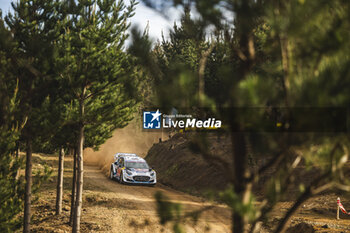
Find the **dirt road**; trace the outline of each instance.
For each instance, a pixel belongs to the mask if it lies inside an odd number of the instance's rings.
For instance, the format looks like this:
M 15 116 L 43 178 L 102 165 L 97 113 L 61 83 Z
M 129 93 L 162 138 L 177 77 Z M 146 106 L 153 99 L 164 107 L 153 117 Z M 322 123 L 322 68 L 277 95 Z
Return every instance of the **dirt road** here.
M 161 191 L 174 202 L 181 203 L 183 213 L 203 208 L 211 204 L 199 198 L 159 185 L 155 187 L 123 185 L 111 180 L 96 166 L 85 165 L 83 203 L 83 209 L 81 223 L 81 233 L 100 232 L 121 232 L 125 233 L 142 232 L 148 233 L 167 232 L 173 232 L 170 224 L 163 226 L 159 224 L 154 197 L 155 192 Z M 72 231 L 69 223 L 72 164 L 72 158 L 66 157 L 65 164 L 63 210 L 62 215 L 55 215 L 56 182 L 54 178 L 43 184 L 38 194 L 38 199 L 33 206 L 32 232 L 64 233 Z M 341 214 L 341 220 L 336 220 L 336 194 L 328 194 L 315 197 L 307 201 L 291 220 L 292 225 L 304 222 L 313 225 L 317 232 L 350 232 L 350 216 Z M 184 232 L 230 232 L 230 211 L 226 206 L 216 204 L 213 208 L 203 214 L 196 225 L 191 220 L 184 224 Z M 268 227 L 264 232 L 272 232 L 267 229 L 274 228 L 279 220 L 291 206 L 293 202 L 279 202 L 269 218 Z M 45 164 L 55 169 L 53 177 L 57 174 L 57 156 L 51 155 L 42 156 L 34 154 L 35 169 Z M 342 197 L 342 202 L 347 209 L 350 204 L 350 198 Z
M 199 209 L 212 204 L 203 201 L 199 198 L 195 197 L 161 186 L 152 187 L 128 185 L 122 185 L 115 181 L 110 180 L 102 173 L 98 167 L 92 166 L 85 166 L 84 182 L 84 204 L 87 208 L 83 212 L 82 221 L 93 222 L 98 222 L 106 224 L 103 228 L 110 232 L 171 232 L 172 225 L 161 226 L 159 222 L 156 210 L 156 204 L 154 200 L 154 195 L 156 191 L 161 191 L 173 201 L 181 204 L 183 212 L 187 212 Z M 200 218 L 196 225 L 191 221 L 186 222 L 184 226 L 186 232 L 230 232 L 230 211 L 226 207 L 217 205 L 204 213 Z

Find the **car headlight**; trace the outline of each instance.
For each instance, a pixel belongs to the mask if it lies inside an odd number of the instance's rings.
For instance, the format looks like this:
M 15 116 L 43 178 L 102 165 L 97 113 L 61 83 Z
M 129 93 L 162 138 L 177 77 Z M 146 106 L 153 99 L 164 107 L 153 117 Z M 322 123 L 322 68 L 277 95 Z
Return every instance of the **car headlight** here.
M 154 176 L 155 174 L 155 172 L 151 172 L 150 175 L 150 176 Z
M 126 172 L 128 175 L 132 175 L 132 172 L 128 170 L 126 170 Z

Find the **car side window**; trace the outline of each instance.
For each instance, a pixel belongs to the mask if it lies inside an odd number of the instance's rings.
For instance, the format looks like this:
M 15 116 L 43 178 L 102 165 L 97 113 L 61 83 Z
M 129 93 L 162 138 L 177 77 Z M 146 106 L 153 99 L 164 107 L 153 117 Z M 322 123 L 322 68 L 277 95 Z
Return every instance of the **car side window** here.
M 120 165 L 122 167 L 124 167 L 124 160 L 125 159 L 121 158 Z

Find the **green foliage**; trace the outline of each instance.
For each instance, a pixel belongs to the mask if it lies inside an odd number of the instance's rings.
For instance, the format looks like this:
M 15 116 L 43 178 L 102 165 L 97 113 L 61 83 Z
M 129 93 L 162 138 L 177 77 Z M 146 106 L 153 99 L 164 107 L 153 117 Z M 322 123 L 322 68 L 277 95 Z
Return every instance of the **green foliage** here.
M 130 98 L 125 92 L 125 85 L 120 84 L 112 88 L 108 87 L 105 95 L 101 95 L 97 97 L 92 101 L 88 101 L 86 107 L 87 110 L 85 119 L 89 119 L 85 130 L 86 134 L 86 147 L 91 147 L 96 149 L 112 136 L 113 131 L 117 128 L 121 128 L 125 127 L 132 118 L 137 106 L 135 99 Z
M 200 21 L 192 20 L 190 13 L 189 8 L 186 8 L 181 20 L 181 25 L 177 26 L 175 22 L 173 29 L 170 33 L 170 40 L 165 40 L 164 36 L 162 42 L 158 43 L 153 51 L 160 73 L 158 76 L 153 75 L 157 83 L 156 88 L 158 95 L 162 97 L 158 99 L 161 106 L 171 105 L 175 106 L 188 107 L 198 104 L 198 78 L 196 70 L 198 70 L 201 56 L 203 52 L 209 49 L 209 44 L 205 39 L 204 28 Z M 206 86 L 207 90 L 212 86 Z
M 43 167 L 35 171 L 33 175 L 34 175 L 33 179 L 32 190 L 33 194 L 34 194 L 38 193 L 41 186 L 44 182 L 48 181 L 48 179 L 52 176 L 53 170 L 51 167 L 45 164 Z
M 27 119 L 27 123 L 21 133 L 20 140 L 25 141 L 29 139 L 37 142 L 39 145 L 47 143 L 52 134 L 53 129 L 49 123 L 49 114 L 48 97 L 54 94 L 58 84 L 55 80 L 56 70 L 57 48 L 54 42 L 59 37 L 59 30 L 56 29 L 61 16 L 57 13 L 58 1 L 53 1 L 45 2 L 38 0 L 26 0 L 12 3 L 13 11 L 8 13 L 5 18 L 8 28 L 13 32 L 13 39 L 16 44 L 12 53 L 12 57 L 13 61 L 16 65 L 16 70 L 14 73 L 18 79 L 18 93 L 19 107 L 16 116 L 18 120 Z
M 17 173 L 23 163 L 19 158 L 15 156 L 16 145 L 20 132 L 20 126 L 16 120 L 15 121 L 14 113 L 18 106 L 17 91 L 18 91 L 13 73 L 15 69 L 12 62 L 10 55 L 13 48 L 13 42 L 10 38 L 10 34 L 5 28 L 1 17 L 0 19 L 0 94 L 0 176 L 0 232 L 12 232 L 20 228 L 21 224 L 21 220 L 18 215 L 22 211 L 23 205 L 23 196 L 24 188 L 22 180 L 18 179 Z
M 4 183 L 5 192 L 16 192 L 20 183 L 9 178 L 18 167 L 19 161 L 10 158 L 13 153 L 15 140 L 32 141 L 34 150 L 39 151 L 53 152 L 57 147 L 75 147 L 77 143 L 77 134 L 81 125 L 86 125 L 86 146 L 97 148 L 111 136 L 114 129 L 125 126 L 132 118 L 137 102 L 135 95 L 139 81 L 131 57 L 124 52 L 124 43 L 127 37 L 128 21 L 134 14 L 135 1 L 131 1 L 130 6 L 125 6 L 123 1 L 55 1 L 26 0 L 12 3 L 13 10 L 5 17 L 6 23 L 11 33 L 7 32 L 1 19 L 1 33 L 0 37 L 1 47 L 0 53 L 2 73 L 0 78 L 1 99 L 1 113 L 3 117 L 1 121 L 1 126 L 6 123 L 6 128 L 1 128 L 1 137 L 9 137 L 1 141 L 5 146 L 0 156 L 5 159 L 1 165 L 8 168 L 1 177 L 1 181 L 6 178 L 11 184 Z M 3 199 L 9 212 L 4 212 L 3 216 L 13 225 L 21 206 L 21 202 L 16 202 L 16 193 L 12 193 L 13 199 Z M 33 192 L 37 191 L 41 183 L 49 178 L 51 171 L 46 167 L 34 175 Z M 20 122 L 26 120 L 24 127 L 20 132 L 15 122 Z M 10 98 L 12 90 L 17 90 L 16 103 Z M 17 108 L 11 109 L 7 108 L 11 102 Z M 82 105 L 85 111 L 81 112 Z
M 15 157 L 14 154 L 16 144 L 15 143 L 18 138 L 19 134 L 17 130 L 13 129 L 10 130 L 3 126 L 1 126 L 0 129 L 0 201 L 0 232 L 12 232 L 17 229 L 19 229 L 21 225 L 21 220 L 17 215 L 22 211 L 23 205 L 23 196 L 24 188 L 22 180 L 17 179 L 17 172 L 20 168 L 23 163 L 20 159 Z
M 72 147 L 76 146 L 77 131 L 81 123 L 88 125 L 87 130 L 87 146 L 98 148 L 112 133 L 115 128 L 124 127 L 126 122 L 132 119 L 132 114 L 136 104 L 135 91 L 138 81 L 137 73 L 133 69 L 132 61 L 123 50 L 124 43 L 127 36 L 126 31 L 129 26 L 127 21 L 133 14 L 135 2 L 126 7 L 122 1 L 84 1 L 80 2 L 66 1 L 57 1 L 45 2 L 28 0 L 13 4 L 14 14 L 9 13 L 5 20 L 11 29 L 15 31 L 14 38 L 20 45 L 14 55 L 21 71 L 19 82 L 19 95 L 21 110 L 18 114 L 18 118 L 28 117 L 28 122 L 22 134 L 23 139 L 30 137 L 34 142 L 34 151 L 54 152 L 59 146 Z M 85 100 L 86 112 L 83 120 L 79 115 L 79 100 Z M 83 87 L 87 89 L 82 97 Z
M 165 108 L 188 106 L 199 106 L 200 100 L 205 99 L 205 106 L 214 106 L 217 110 L 217 119 L 221 119 L 228 123 L 224 130 L 229 130 L 233 149 L 231 166 L 226 171 L 232 174 L 233 186 L 221 194 L 226 204 L 231 207 L 237 224 L 233 224 L 233 230 L 243 233 L 243 226 L 261 221 L 277 202 L 287 195 L 294 181 L 295 187 L 300 187 L 300 196 L 296 205 L 300 205 L 308 196 L 316 193 L 328 184 L 348 184 L 341 170 L 348 158 L 349 141 L 346 132 L 324 133 L 316 133 L 316 127 L 312 132 L 288 133 L 288 127 L 293 127 L 293 117 L 299 117 L 302 122 L 311 122 L 315 119 L 302 119 L 308 117 L 296 111 L 294 107 L 349 107 L 349 86 L 350 74 L 349 53 L 350 5 L 348 1 L 341 0 L 329 1 L 255 1 L 251 0 L 213 1 L 199 0 L 193 5 L 200 15 L 198 21 L 190 19 L 189 13 L 185 11 L 180 27 L 175 26 L 169 41 L 163 40 L 150 53 L 155 55 L 157 68 L 153 67 L 149 71 L 157 82 L 156 92 L 161 106 Z M 265 184 L 265 193 L 261 206 L 255 207 L 251 204 L 253 199 L 250 188 L 256 186 L 261 176 L 266 172 L 266 166 L 273 170 L 273 174 Z M 266 119 L 283 123 L 278 134 L 264 131 L 260 133 L 237 133 L 236 130 L 243 129 L 251 122 L 255 130 L 266 129 Z M 205 50 L 209 52 L 204 69 L 205 85 L 204 98 L 197 94 L 200 90 L 200 63 L 203 59 Z M 299 184 L 295 180 L 305 172 L 313 172 L 312 181 Z M 256 159 L 264 158 L 265 162 L 257 168 L 250 166 L 251 156 Z M 215 156 L 209 156 L 205 146 L 200 147 L 205 157 L 220 163 Z M 181 4 L 185 9 L 188 5 L 183 1 L 173 1 L 174 5 Z M 282 229 L 286 221 L 281 221 L 277 231 Z M 250 107 L 259 107 L 258 111 L 250 111 Z M 280 126 L 272 125 L 272 131 Z M 243 111 L 235 107 L 246 107 Z M 259 215 L 252 214 L 254 208 Z M 286 214 L 286 219 L 290 218 L 291 213 Z M 251 199 L 247 200 L 245 195 L 250 195 Z M 226 16 L 233 15 L 233 20 Z M 229 110 L 221 109 L 228 106 Z
M 171 201 L 166 195 L 159 191 L 157 191 L 154 196 L 157 204 L 157 211 L 161 224 L 164 225 L 168 223 L 172 223 L 172 228 L 174 232 L 179 233 L 185 232 L 183 225 L 185 223 L 190 219 L 194 225 L 197 224 L 199 218 L 202 213 L 206 210 L 212 208 L 212 206 L 206 206 L 197 210 L 189 211 L 184 214 L 182 210 L 182 205 Z
M 161 192 L 159 191 L 155 193 L 155 197 L 157 204 L 157 210 L 160 220 L 160 224 L 164 225 L 168 222 L 174 221 L 173 222 L 173 228 L 174 232 L 179 233 L 185 232 L 183 231 L 181 224 L 181 205 L 176 203 L 170 202 L 169 199 Z
M 60 92 L 70 113 L 64 123 L 58 137 L 71 134 L 70 125 L 78 130 L 81 125 L 85 125 L 85 147 L 92 147 L 96 149 L 110 137 L 115 129 L 124 127 L 132 118 L 138 102 L 136 95 L 139 78 L 130 56 L 123 51 L 125 41 L 128 36 L 126 31 L 129 27 L 128 19 L 132 16 L 136 4 L 133 0 L 129 6 L 125 6 L 123 1 L 83 1 L 63 3 L 64 15 L 63 25 L 64 31 L 58 42 L 62 56 L 58 61 L 58 66 L 65 68 L 59 75 L 59 80 L 61 88 Z M 84 112 L 82 116 L 79 108 L 84 104 Z M 73 4 L 71 7 L 65 4 Z M 73 132 L 76 138 L 77 132 Z
M 256 200 L 253 195 L 251 195 L 247 203 L 242 203 L 241 199 L 234 190 L 235 189 L 231 186 L 227 188 L 227 189 L 220 193 L 220 197 L 223 202 L 224 203 L 232 209 L 232 211 L 240 214 L 243 216 L 247 216 L 250 221 L 252 221 L 256 219 L 259 213 L 256 209 L 254 205 L 254 204 Z

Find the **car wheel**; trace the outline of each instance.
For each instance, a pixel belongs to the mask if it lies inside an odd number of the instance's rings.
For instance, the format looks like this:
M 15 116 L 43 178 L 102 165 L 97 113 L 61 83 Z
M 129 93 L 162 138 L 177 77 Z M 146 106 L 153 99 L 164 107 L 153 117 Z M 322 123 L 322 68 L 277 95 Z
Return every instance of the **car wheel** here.
M 123 178 L 123 172 L 121 171 L 119 179 L 119 183 L 122 184 L 124 183 Z
M 110 172 L 110 179 L 113 180 L 114 180 L 113 169 L 111 167 Z

